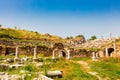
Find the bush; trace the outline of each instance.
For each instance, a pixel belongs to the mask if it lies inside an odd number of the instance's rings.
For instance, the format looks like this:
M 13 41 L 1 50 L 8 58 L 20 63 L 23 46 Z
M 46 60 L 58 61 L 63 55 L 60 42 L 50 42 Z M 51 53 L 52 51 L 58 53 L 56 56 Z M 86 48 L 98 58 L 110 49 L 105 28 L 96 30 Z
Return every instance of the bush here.
M 38 69 L 34 64 L 27 64 L 23 69 L 30 72 L 34 72 L 39 71 L 39 67 Z

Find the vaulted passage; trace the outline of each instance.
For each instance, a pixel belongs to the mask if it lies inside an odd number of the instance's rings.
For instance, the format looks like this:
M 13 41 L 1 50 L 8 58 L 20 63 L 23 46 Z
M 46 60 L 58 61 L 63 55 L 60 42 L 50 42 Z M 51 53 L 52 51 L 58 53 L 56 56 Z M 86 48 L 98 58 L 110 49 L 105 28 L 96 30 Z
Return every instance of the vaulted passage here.
M 108 56 L 112 56 L 111 55 L 114 50 L 113 48 L 108 48 Z
M 62 55 L 65 59 L 66 55 L 66 54 L 63 50 L 62 52 Z

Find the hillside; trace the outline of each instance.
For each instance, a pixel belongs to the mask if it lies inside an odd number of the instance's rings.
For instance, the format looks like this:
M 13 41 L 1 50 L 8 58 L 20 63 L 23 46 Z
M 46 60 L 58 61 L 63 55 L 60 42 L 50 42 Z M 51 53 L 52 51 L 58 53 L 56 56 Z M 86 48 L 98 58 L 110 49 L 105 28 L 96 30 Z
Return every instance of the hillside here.
M 58 43 L 62 43 L 67 46 L 69 46 L 75 48 L 85 48 L 83 49 L 92 48 L 105 48 L 102 46 L 107 46 L 111 44 L 113 44 L 114 39 L 108 40 L 110 39 L 99 39 L 88 41 L 86 43 L 85 37 L 83 35 L 79 35 L 75 37 L 68 37 L 65 39 L 55 35 L 51 35 L 47 33 L 45 34 L 43 34 L 36 32 L 25 30 L 14 28 L 6 28 L 0 27 L 0 44 L 7 43 L 12 45 L 12 42 L 14 45 L 14 42 L 17 42 L 18 45 L 21 41 L 23 43 L 21 44 L 29 45 L 27 44 L 34 45 L 42 45 L 51 46 L 51 44 Z M 118 38 L 117 40 L 117 44 L 120 40 Z
M 60 42 L 64 40 L 61 38 L 61 37 L 53 35 L 47 34 L 49 33 L 43 34 L 39 34 L 41 33 L 31 31 L 18 29 L 8 28 L 0 28 L 0 40 L 16 40 L 14 41 L 18 40 L 21 41 L 19 40 L 25 41 L 23 40 L 32 41 L 30 40 L 34 41 L 38 41 L 51 42 Z

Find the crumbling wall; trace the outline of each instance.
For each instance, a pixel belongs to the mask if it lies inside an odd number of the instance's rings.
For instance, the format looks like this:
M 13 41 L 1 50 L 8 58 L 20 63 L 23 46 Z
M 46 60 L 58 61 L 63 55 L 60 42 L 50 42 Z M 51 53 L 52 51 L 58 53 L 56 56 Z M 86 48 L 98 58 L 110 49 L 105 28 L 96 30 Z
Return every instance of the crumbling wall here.
M 85 49 L 77 49 L 79 50 L 75 50 L 75 55 L 73 56 L 78 57 L 91 57 L 92 55 L 92 51 L 88 51 Z
M 6 49 L 6 47 L 4 46 L 0 46 L 0 55 L 5 55 Z
M 16 47 L 18 46 L 0 46 L 0 55 L 12 55 L 10 54 L 14 55 L 16 50 Z M 18 50 L 20 55 L 28 55 L 26 56 L 30 55 L 33 55 L 34 54 L 34 50 L 35 46 L 20 46 Z M 37 54 L 43 54 L 45 56 L 51 56 L 52 54 L 52 50 L 53 52 L 52 48 L 48 48 L 47 46 L 37 46 Z

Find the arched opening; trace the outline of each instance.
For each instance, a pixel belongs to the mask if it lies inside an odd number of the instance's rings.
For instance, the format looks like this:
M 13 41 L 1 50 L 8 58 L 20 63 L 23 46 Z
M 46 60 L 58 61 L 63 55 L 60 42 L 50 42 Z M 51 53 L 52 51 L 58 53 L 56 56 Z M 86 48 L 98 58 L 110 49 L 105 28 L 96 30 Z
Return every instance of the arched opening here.
M 112 56 L 111 55 L 114 50 L 113 48 L 108 48 L 108 56 Z
M 9 53 L 9 48 L 7 46 L 5 50 L 5 55 L 8 55 Z
M 65 59 L 66 55 L 66 54 L 63 50 L 62 52 L 62 55 Z

